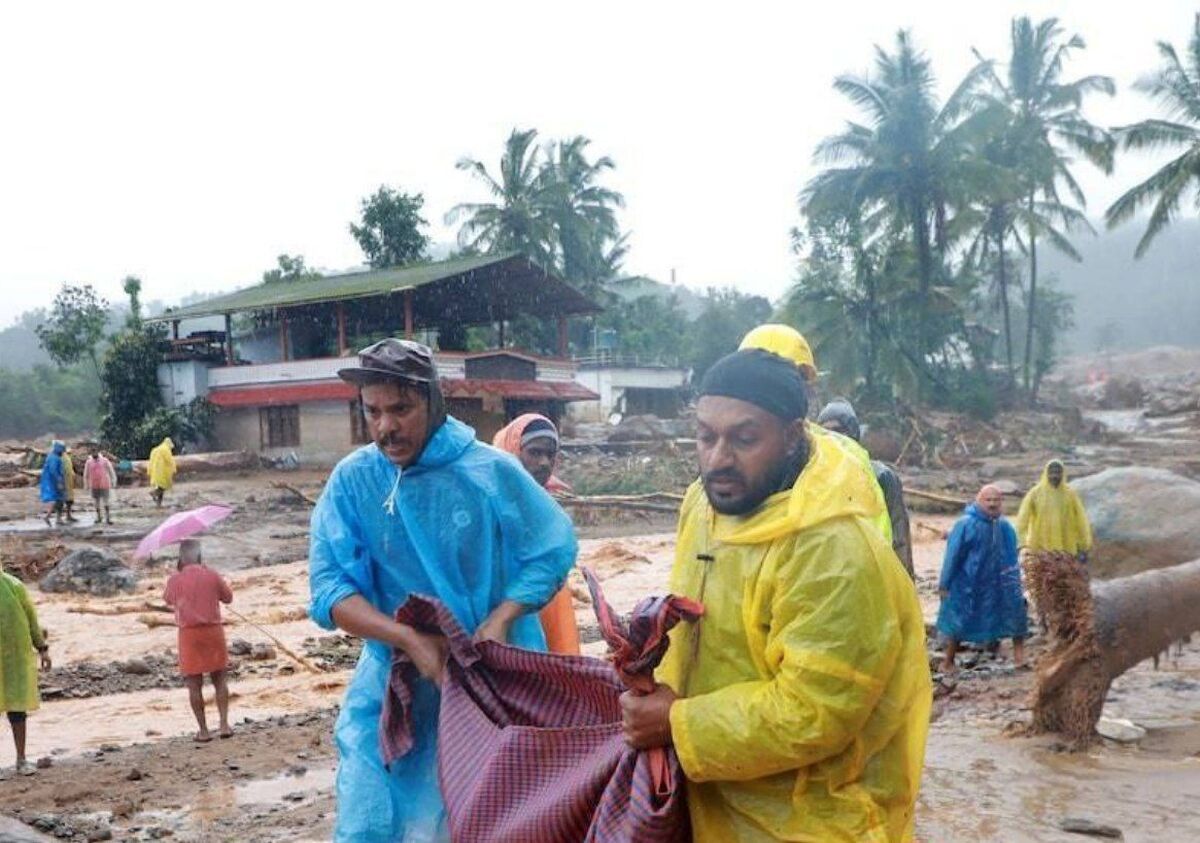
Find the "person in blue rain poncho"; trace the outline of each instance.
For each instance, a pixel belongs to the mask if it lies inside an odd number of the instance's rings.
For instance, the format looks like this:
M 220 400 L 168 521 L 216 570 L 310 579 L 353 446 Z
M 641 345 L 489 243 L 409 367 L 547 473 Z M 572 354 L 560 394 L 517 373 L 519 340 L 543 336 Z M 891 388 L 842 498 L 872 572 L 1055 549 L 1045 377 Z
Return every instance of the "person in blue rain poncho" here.
M 987 644 L 1005 638 L 1013 638 L 1013 658 L 1017 668 L 1024 665 L 1024 640 L 1028 635 L 1027 606 L 1022 589 L 1016 533 L 1013 527 L 1003 516 L 1003 497 L 1000 488 L 988 484 L 980 490 L 974 503 L 970 504 L 949 535 L 939 582 L 941 603 L 937 619 L 937 629 L 947 639 L 942 671 L 952 673 L 959 643 L 963 640 Z
M 42 517 L 48 526 L 52 525 L 50 515 L 55 515 L 55 524 L 62 526 L 67 484 L 63 455 L 66 449 L 63 441 L 55 440 L 52 444 L 50 451 L 47 455 L 40 474 L 39 491 L 40 500 L 44 506 Z
M 421 843 L 448 839 L 437 774 L 438 688 L 446 656 L 445 641 L 394 621 L 394 612 L 414 592 L 439 598 L 477 639 L 499 640 L 530 649 L 547 649 L 537 612 L 561 587 L 578 550 L 571 522 L 559 507 L 513 457 L 475 441 L 473 430 L 445 412 L 431 351 L 418 343 L 388 338 L 359 352 L 359 366 L 338 372 L 343 379 L 359 387 L 363 411 L 374 442 L 348 455 L 333 471 L 312 516 L 310 559 L 311 618 L 326 629 L 339 628 L 367 640 L 334 730 L 338 752 L 336 841 Z M 422 673 L 413 704 L 414 749 L 385 769 L 379 749 L 379 720 L 394 647 L 404 651 Z

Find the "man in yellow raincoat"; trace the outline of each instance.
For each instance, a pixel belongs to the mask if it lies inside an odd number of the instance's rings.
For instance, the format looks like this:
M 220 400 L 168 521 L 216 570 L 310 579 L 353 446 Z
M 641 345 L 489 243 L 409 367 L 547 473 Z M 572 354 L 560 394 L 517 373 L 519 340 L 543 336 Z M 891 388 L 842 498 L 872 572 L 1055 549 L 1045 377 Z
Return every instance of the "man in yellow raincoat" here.
M 699 480 L 689 489 L 681 510 L 671 592 L 702 601 L 706 614 L 696 623 L 676 627 L 653 694 L 622 696 L 627 742 L 638 748 L 673 744 L 688 781 L 687 795 L 695 840 L 701 843 L 796 841 L 889 843 L 910 840 L 932 701 L 922 614 L 913 584 L 872 522 L 881 507 L 870 478 L 858 461 L 826 436 L 814 435 L 803 422 L 807 407 L 796 366 L 762 350 L 742 350 L 721 360 L 705 375 L 697 408 Z
M 1085 562 L 1092 545 L 1092 532 L 1085 509 L 1077 493 L 1069 486 L 1064 464 L 1058 460 L 1051 460 L 1046 464 L 1040 480 L 1026 495 L 1020 507 L 1017 520 L 1018 544 L 1032 551 L 1061 551 L 1077 557 L 1080 562 Z
M 42 669 L 49 670 L 51 666 L 48 649 L 32 603 L 23 584 L 10 574 L 0 571 L 0 711 L 5 711 L 12 730 L 16 754 L 16 768 L 19 773 L 28 771 L 26 759 L 26 735 L 27 715 L 39 708 L 38 677 L 37 664 L 34 659 L 34 652 L 39 652 Z
M 176 462 L 173 454 L 174 446 L 172 439 L 167 437 L 150 452 L 148 469 L 151 494 L 155 501 L 157 506 L 161 507 L 165 492 L 170 490 L 173 484 L 173 479 L 177 471 Z

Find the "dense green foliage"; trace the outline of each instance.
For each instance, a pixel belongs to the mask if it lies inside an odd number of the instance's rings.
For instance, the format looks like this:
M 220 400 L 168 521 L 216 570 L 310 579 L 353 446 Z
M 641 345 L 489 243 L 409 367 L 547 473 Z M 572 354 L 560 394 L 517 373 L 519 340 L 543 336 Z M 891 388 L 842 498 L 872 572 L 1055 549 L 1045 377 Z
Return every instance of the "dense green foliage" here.
M 41 345 L 55 363 L 62 367 L 70 366 L 86 359 L 92 363 L 93 370 L 98 372 L 97 348 L 103 338 L 109 315 L 108 303 L 98 295 L 91 285 L 76 286 L 64 285 L 54 300 L 46 320 L 36 327 L 36 331 Z
M 371 196 L 362 200 L 360 224 L 350 223 L 350 230 L 372 268 L 384 268 L 404 265 L 424 258 L 428 247 L 428 238 L 422 230 L 427 223 L 420 213 L 425 200 L 421 193 L 409 194 L 383 185 Z
M 64 368 L 39 365 L 28 371 L 11 371 L 0 367 L 0 438 L 28 438 L 49 434 L 59 438 L 95 429 L 99 418 L 97 410 L 100 393 L 100 383 L 89 363 Z
M 877 47 L 874 75 L 839 77 L 834 84 L 865 116 L 817 146 L 816 159 L 827 167 L 808 183 L 800 199 L 805 224 L 794 234 L 801 259 L 799 277 L 781 305 L 781 316 L 811 334 L 821 367 L 831 371 L 837 389 L 884 402 L 896 395 L 953 406 L 965 402 L 986 416 L 996 404 L 1017 399 L 1016 372 L 1020 367 L 1025 394 L 1032 399 L 1063 328 L 1070 323 L 1070 302 L 1058 291 L 1038 288 L 1038 249 L 1041 242 L 1078 261 L 1072 234 L 1092 231 L 1082 211 L 1084 199 L 1071 170 L 1071 153 L 1079 153 L 1106 172 L 1112 168 L 1112 140 L 1106 132 L 1083 119 L 1080 106 L 1088 93 L 1113 93 L 1113 81 L 1099 75 L 1064 81 L 1065 62 L 1085 45 L 1077 35 L 1066 39 L 1054 18 L 1036 24 L 1024 17 L 1012 21 L 1010 54 L 1003 66 L 982 57 L 943 103 L 937 100 L 931 62 L 902 30 L 891 52 Z M 1024 314 L 1025 334 L 1021 356 L 1013 316 L 1017 308 Z

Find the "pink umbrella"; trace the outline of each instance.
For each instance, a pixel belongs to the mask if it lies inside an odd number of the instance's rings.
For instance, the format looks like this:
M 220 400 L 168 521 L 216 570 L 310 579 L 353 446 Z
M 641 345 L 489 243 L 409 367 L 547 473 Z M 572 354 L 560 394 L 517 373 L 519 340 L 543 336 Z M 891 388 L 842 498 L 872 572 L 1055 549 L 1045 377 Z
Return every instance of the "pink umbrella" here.
M 155 551 L 188 538 L 202 531 L 232 514 L 233 507 L 221 505 L 206 505 L 195 509 L 177 513 L 168 518 L 143 538 L 133 555 L 135 559 L 145 558 Z

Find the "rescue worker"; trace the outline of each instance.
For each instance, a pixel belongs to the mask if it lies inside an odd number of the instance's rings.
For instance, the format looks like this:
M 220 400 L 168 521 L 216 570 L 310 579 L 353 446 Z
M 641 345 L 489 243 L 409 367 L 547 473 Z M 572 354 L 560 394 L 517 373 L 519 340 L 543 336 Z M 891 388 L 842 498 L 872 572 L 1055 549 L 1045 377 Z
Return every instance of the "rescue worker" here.
M 1082 563 L 1086 563 L 1092 546 L 1091 526 L 1081 499 L 1067 481 L 1065 465 L 1055 458 L 1047 463 L 1039 481 L 1026 495 L 1022 501 L 1017 517 L 1017 535 L 1020 546 L 1032 551 L 1060 551 L 1076 557 Z
M 872 522 L 881 513 L 874 483 L 858 461 L 828 436 L 815 435 L 804 423 L 807 403 L 797 366 L 777 356 L 754 348 L 726 356 L 705 373 L 697 406 L 699 480 L 691 485 L 682 504 L 670 591 L 704 603 L 703 618 L 675 629 L 653 693 L 622 695 L 626 741 L 637 749 L 673 744 L 684 771 L 694 840 L 698 843 L 811 840 L 826 843 L 910 841 L 932 702 L 921 609 L 913 584 Z

